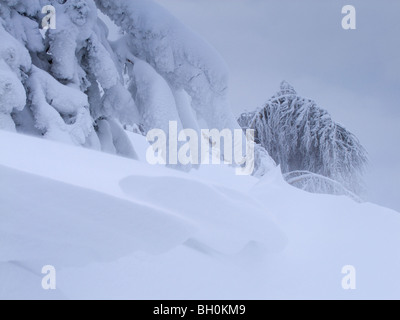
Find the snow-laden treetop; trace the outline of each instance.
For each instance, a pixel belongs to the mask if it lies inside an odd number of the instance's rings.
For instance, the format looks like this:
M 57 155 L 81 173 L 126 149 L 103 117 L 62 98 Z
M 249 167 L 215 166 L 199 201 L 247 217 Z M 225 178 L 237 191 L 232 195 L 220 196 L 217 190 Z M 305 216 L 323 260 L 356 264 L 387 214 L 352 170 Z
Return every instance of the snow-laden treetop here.
M 253 112 L 242 114 L 238 122 L 243 128 L 256 130 L 256 141 L 268 151 L 269 155 L 280 165 L 283 173 L 306 171 L 329 178 L 338 182 L 352 192 L 361 193 L 362 177 L 367 161 L 367 153 L 355 135 L 339 124 L 335 122 L 327 111 L 318 106 L 315 101 L 301 97 L 288 82 L 283 81 L 278 92 L 269 100 L 263 108 Z
M 286 80 L 282 81 L 280 87 L 280 92 L 276 95 L 280 96 L 285 95 L 297 95 L 297 93 L 292 85 L 290 85 Z
M 222 58 L 211 46 L 190 31 L 163 8 L 148 0 L 0 0 L 0 128 L 27 133 L 47 138 L 132 157 L 136 155 L 121 126 L 138 124 L 146 131 L 155 128 L 167 130 L 169 121 L 178 121 L 179 129 L 236 128 L 237 124 L 232 115 L 227 97 L 228 89 L 228 71 Z M 108 42 L 108 29 L 98 16 L 98 9 L 108 16 L 121 28 L 123 35 L 117 42 Z M 45 32 L 40 30 L 43 18 L 42 8 L 47 5 L 53 5 L 56 11 L 56 28 Z

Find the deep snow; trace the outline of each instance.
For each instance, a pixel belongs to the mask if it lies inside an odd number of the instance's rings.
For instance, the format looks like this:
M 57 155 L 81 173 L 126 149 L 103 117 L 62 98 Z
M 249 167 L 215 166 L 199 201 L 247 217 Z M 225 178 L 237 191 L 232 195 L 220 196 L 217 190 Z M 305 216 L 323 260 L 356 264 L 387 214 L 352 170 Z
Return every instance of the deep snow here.
M 284 183 L 278 168 L 260 180 L 236 176 L 233 168 L 222 166 L 204 166 L 188 174 L 161 167 L 150 166 L 143 160 L 147 145 L 142 136 L 130 134 L 141 161 L 137 161 L 31 137 L 0 131 L 0 244 L 0 298 L 66 298 L 201 299 L 326 298 L 400 298 L 400 232 L 400 214 L 369 203 L 359 204 L 345 197 L 309 194 Z M 57 272 L 57 291 L 44 291 L 41 287 L 41 268 L 45 265 L 55 265 Z M 346 291 L 341 288 L 342 268 L 346 265 L 354 265 L 357 271 L 357 291 Z

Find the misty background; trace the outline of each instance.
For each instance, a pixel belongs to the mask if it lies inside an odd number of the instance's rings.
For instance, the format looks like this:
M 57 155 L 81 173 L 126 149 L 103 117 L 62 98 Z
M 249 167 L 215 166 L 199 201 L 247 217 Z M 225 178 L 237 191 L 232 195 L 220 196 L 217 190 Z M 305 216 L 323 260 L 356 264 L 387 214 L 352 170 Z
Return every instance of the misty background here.
M 217 49 L 228 64 L 230 71 L 230 96 L 233 110 L 238 117 L 243 111 L 251 111 L 261 106 L 277 91 L 282 80 L 286 80 L 293 85 L 299 95 L 315 100 L 319 106 L 329 111 L 335 121 L 340 123 L 356 135 L 368 151 L 370 162 L 366 176 L 367 200 L 396 209 L 400 212 L 400 152 L 399 148 L 400 122 L 400 0 L 324 0 L 156 0 L 164 7 Z M 343 30 L 341 23 L 343 16 L 342 7 L 349 4 L 355 6 L 357 13 L 357 30 Z

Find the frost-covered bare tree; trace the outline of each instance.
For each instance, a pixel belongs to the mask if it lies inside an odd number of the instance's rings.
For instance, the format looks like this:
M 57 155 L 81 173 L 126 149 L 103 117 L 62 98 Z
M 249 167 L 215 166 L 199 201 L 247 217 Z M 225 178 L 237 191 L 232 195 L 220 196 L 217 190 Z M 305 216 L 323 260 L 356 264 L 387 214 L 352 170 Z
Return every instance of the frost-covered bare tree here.
M 318 106 L 314 101 L 300 97 L 291 85 L 284 81 L 281 85 L 280 91 L 268 101 L 264 108 L 253 112 L 243 114 L 239 119 L 239 123 L 242 127 L 256 129 L 256 142 L 263 146 L 274 160 L 280 165 L 284 174 L 297 171 L 306 171 L 332 179 L 338 182 L 350 191 L 358 193 L 362 190 L 362 175 L 367 163 L 367 153 L 356 137 L 342 126 L 334 122 L 328 112 Z M 318 177 L 314 176 L 314 180 Z
M 215 50 L 189 30 L 161 7 L 149 0 L 0 0 L 0 129 L 17 131 L 135 158 L 135 151 L 123 129 L 123 125 L 140 125 L 144 132 L 154 128 L 168 130 L 169 121 L 178 121 L 178 128 L 205 129 L 239 128 L 231 112 L 227 97 L 228 87 L 228 74 L 223 60 Z M 123 35 L 120 40 L 112 43 L 108 41 L 108 28 L 98 16 L 98 8 L 121 28 Z M 56 29 L 40 30 L 43 17 L 42 7 L 52 5 L 56 10 Z

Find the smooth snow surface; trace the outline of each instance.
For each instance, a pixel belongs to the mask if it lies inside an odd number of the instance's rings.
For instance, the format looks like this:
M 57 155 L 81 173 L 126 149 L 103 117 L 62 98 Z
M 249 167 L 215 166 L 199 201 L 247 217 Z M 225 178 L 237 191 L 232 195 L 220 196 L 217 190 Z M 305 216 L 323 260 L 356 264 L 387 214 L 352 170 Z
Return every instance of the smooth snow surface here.
M 400 213 L 370 204 L 359 204 L 345 197 L 309 194 L 291 187 L 284 182 L 278 168 L 261 179 L 235 176 L 233 168 L 222 166 L 204 166 L 188 174 L 161 167 L 153 167 L 143 161 L 147 145 L 143 137 L 129 133 L 137 149 L 138 161 L 4 131 L 0 131 L 0 244 L 0 298 L 39 298 L 48 299 L 71 298 L 190 299 L 339 298 L 347 299 L 368 298 L 400 298 L 400 232 Z M 347 292 L 341 288 L 342 268 L 351 264 L 357 269 L 357 290 Z M 57 291 L 45 291 L 41 287 L 43 265 L 54 265 L 57 271 Z

